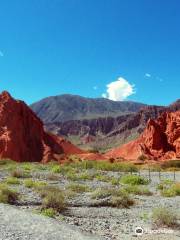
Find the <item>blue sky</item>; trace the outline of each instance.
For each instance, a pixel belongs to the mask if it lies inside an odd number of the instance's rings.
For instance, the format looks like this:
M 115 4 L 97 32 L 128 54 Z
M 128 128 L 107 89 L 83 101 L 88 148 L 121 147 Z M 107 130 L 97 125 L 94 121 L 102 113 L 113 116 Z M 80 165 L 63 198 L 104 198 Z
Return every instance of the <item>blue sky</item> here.
M 1 0 L 0 5 L 0 91 L 7 89 L 14 97 L 25 100 L 28 104 L 47 96 L 68 93 L 91 97 L 106 97 L 116 100 L 123 100 L 127 99 L 152 104 L 168 104 L 179 98 L 180 60 L 180 0 L 175 0 L 58 0 Z

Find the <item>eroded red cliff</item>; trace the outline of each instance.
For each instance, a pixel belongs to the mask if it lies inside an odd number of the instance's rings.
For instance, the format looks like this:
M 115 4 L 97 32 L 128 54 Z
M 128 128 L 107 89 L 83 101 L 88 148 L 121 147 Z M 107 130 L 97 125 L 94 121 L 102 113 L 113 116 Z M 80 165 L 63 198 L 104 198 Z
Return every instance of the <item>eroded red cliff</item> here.
M 113 158 L 122 157 L 131 160 L 135 160 L 143 156 L 148 159 L 158 160 L 175 159 L 180 158 L 180 110 L 175 112 L 166 112 L 162 113 L 160 117 L 156 120 L 150 119 L 147 124 L 146 128 L 139 138 L 124 145 L 118 148 L 112 150 L 105 155 L 108 157 L 115 157 Z
M 19 162 L 26 161 L 31 162 L 35 161 L 39 162 L 42 161 L 46 162 L 52 160 L 58 160 L 61 154 L 76 154 L 82 153 L 82 151 L 67 141 L 51 134 L 49 134 L 44 131 L 43 124 L 41 121 L 34 113 L 24 102 L 17 100 L 13 99 L 8 92 L 3 92 L 0 96 L 0 159 L 5 158 L 12 159 Z

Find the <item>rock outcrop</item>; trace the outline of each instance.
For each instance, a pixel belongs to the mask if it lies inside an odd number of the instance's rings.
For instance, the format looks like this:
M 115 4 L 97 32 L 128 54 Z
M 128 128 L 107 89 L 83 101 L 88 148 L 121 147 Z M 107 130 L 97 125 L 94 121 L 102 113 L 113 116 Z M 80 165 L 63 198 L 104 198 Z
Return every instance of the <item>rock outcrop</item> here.
M 152 119 L 148 120 L 147 126 L 144 131 L 139 138 L 124 145 L 118 148 L 114 149 L 107 153 L 106 152 L 106 157 L 111 157 L 115 158 L 120 157 L 131 160 L 135 160 L 139 158 L 157 160 L 176 159 L 180 158 L 180 111 L 175 112 L 166 112 L 162 113 L 160 117 L 156 120 Z
M 45 162 L 52 160 L 58 160 L 61 154 L 78 154 L 83 152 L 69 142 L 61 138 L 51 134 L 45 132 L 43 127 L 43 123 L 27 105 L 23 101 L 15 100 L 11 96 L 8 92 L 3 92 L 0 96 L 0 159 L 5 158 L 12 159 L 19 162 L 26 161 L 31 162 L 35 161 L 40 162 L 40 161 Z
M 170 105 L 166 107 L 160 106 L 145 106 L 141 108 L 139 112 L 124 114 L 119 116 L 113 117 L 113 115 L 108 115 L 108 117 L 104 117 L 94 118 L 77 120 L 73 120 L 58 122 L 44 123 L 47 130 L 61 136 L 68 138 L 76 144 L 78 140 L 78 146 L 84 147 L 84 145 L 88 145 L 89 149 L 93 149 L 95 144 L 98 148 L 103 150 L 111 148 L 115 146 L 126 143 L 138 137 L 144 130 L 149 119 L 155 119 L 159 117 L 161 113 L 166 112 L 172 112 L 180 110 L 180 100 L 178 100 Z

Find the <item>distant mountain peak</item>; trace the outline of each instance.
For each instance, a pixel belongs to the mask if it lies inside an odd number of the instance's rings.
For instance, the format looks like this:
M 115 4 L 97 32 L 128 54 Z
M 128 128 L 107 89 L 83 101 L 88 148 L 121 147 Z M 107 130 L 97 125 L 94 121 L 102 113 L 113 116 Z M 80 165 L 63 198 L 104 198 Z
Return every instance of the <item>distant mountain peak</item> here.
M 63 122 L 69 120 L 91 119 L 94 118 L 112 116 L 118 116 L 124 114 L 138 112 L 145 104 L 129 101 L 113 101 L 108 99 L 102 98 L 88 98 L 76 95 L 66 94 L 56 96 L 52 96 L 41 100 L 31 105 L 32 110 L 46 123 L 55 122 Z

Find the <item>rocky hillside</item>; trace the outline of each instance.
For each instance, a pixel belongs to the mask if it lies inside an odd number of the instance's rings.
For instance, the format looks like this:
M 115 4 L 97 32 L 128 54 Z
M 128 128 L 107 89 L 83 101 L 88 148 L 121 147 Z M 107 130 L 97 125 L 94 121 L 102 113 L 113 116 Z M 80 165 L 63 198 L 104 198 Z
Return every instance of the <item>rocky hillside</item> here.
M 54 159 L 58 160 L 61 153 L 62 154 L 82 153 L 83 152 L 69 142 L 61 138 L 51 134 L 46 133 L 43 127 L 43 123 L 25 103 L 21 101 L 13 99 L 8 92 L 3 92 L 0 96 L 0 158 L 8 158 L 19 162 L 26 161 L 31 162 L 36 161 L 38 162 L 43 161 L 45 162 Z
M 109 116 L 103 117 L 103 113 L 101 117 L 89 118 L 85 119 L 62 121 L 52 121 L 48 123 L 44 119 L 45 125 L 47 130 L 61 136 L 64 136 L 70 140 L 75 144 L 82 148 L 105 151 L 114 147 L 125 143 L 134 139 L 140 135 L 144 129 L 149 118 L 156 119 L 162 112 L 167 111 L 173 111 L 180 110 L 180 100 L 177 100 L 176 102 L 167 107 L 159 106 L 141 106 L 138 112 L 134 112 L 128 113 L 126 111 L 117 116 L 111 115 L 109 112 Z M 127 102 L 112 102 L 115 104 L 127 104 Z M 106 101 L 109 102 L 109 100 L 101 99 Z M 131 111 L 136 111 L 132 109 L 131 107 Z M 102 104 L 101 107 L 105 107 Z M 65 115 L 61 114 L 66 117 L 66 112 Z M 51 114 L 49 113 L 49 114 L 51 118 Z
M 103 98 L 97 98 L 95 99 L 82 97 L 80 96 L 66 94 L 64 95 L 54 96 L 43 99 L 42 100 L 31 105 L 32 110 L 39 116 L 44 123 L 64 122 L 65 121 L 71 120 L 92 119 L 102 117 L 112 116 L 111 117 L 129 113 L 138 112 L 145 104 L 138 103 L 129 101 L 117 102 L 113 101 Z
M 167 111 L 173 111 L 180 110 L 180 100 L 172 104 L 168 107 L 156 106 L 147 106 L 142 108 L 139 112 L 123 115 L 116 117 L 104 117 L 92 119 L 74 120 L 63 122 L 57 122 L 46 124 L 47 131 L 53 132 L 58 135 L 62 135 L 68 138 L 73 142 L 81 147 L 92 148 L 96 150 L 100 150 L 104 151 L 111 148 L 127 142 L 134 139 L 140 135 L 144 129 L 149 118 L 156 119 L 162 112 Z
M 135 160 L 139 158 L 140 160 L 150 159 L 155 160 L 176 159 L 180 159 L 180 110 L 175 112 L 165 112 L 160 115 L 157 120 L 149 119 L 146 127 L 144 131 L 140 136 L 140 137 L 135 140 L 128 143 L 118 148 L 112 150 L 105 155 L 108 157 L 114 157 L 112 158 L 122 157 L 122 158 Z M 143 159 L 142 158 L 143 155 Z

